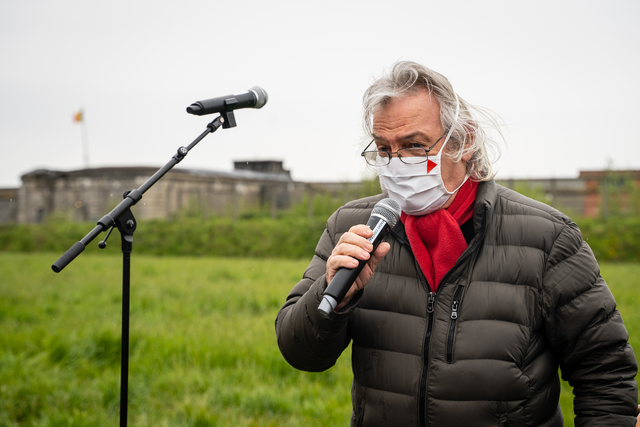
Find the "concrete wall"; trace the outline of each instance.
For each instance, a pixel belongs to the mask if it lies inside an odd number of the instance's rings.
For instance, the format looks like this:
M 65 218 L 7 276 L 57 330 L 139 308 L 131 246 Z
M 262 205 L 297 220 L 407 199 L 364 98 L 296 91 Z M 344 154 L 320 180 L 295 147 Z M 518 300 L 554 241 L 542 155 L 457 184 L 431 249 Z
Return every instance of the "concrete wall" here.
M 235 215 L 245 208 L 271 206 L 277 210 L 289 207 L 293 196 L 305 192 L 298 188 L 306 184 L 292 182 L 288 175 L 269 174 L 246 171 L 223 173 L 174 169 L 168 173 L 145 193 L 142 199 L 134 208 L 135 216 L 141 219 L 166 218 L 188 209 L 199 211 L 204 215 Z M 123 193 L 127 190 L 137 189 L 156 172 L 157 168 L 131 167 L 127 168 L 103 168 L 66 172 L 38 170 L 22 176 L 23 185 L 20 189 L 17 217 L 18 222 L 25 223 L 43 222 L 52 215 L 59 215 L 75 221 L 96 221 L 120 203 Z
M 12 223 L 17 221 L 19 189 L 15 188 L 7 188 L 3 189 L 0 189 L 0 224 L 7 223 Z

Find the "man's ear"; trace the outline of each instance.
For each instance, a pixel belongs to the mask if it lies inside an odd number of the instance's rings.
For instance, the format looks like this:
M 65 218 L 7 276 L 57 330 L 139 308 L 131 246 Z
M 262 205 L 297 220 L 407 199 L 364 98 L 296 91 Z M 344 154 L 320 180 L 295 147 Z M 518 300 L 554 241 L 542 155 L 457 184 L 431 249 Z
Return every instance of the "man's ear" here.
M 475 134 L 476 130 L 471 123 L 465 122 L 464 126 L 466 133 L 465 149 L 465 153 L 462 157 L 462 161 L 468 163 L 471 159 L 473 155 L 473 150 L 475 143 Z

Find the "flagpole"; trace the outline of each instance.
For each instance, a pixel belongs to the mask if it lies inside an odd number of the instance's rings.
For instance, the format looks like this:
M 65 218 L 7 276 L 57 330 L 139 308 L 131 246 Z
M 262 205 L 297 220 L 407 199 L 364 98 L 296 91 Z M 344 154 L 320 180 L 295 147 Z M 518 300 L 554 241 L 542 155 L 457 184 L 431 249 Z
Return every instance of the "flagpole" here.
M 82 150 L 83 152 L 84 167 L 87 168 L 89 167 L 89 154 L 88 135 L 86 122 L 85 118 L 84 109 L 81 108 L 73 117 L 74 122 L 80 123 L 81 127 Z
M 82 130 L 83 155 L 85 168 L 89 168 L 89 153 L 88 136 L 86 120 L 84 116 L 84 111 L 82 111 L 82 120 L 81 124 Z

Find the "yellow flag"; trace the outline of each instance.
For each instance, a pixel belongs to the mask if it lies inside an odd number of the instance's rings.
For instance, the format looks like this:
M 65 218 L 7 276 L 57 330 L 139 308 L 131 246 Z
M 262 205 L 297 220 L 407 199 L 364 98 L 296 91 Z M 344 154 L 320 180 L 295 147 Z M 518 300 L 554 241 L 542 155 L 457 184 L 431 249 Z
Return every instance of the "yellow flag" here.
M 73 119 L 74 122 L 79 123 L 83 121 L 83 114 L 82 110 L 79 110 L 78 112 L 74 114 Z

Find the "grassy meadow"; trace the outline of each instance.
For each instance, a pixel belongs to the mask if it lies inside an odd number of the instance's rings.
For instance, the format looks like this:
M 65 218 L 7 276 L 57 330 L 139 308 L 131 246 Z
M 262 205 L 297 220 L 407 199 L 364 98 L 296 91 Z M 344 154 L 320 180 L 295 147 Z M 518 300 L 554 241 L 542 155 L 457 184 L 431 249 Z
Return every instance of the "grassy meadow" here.
M 262 259 L 170 257 L 150 257 L 132 254 L 129 398 L 129 426 L 349 426 L 351 373 L 349 351 L 344 354 L 335 367 L 323 373 L 297 372 L 283 360 L 276 345 L 274 319 L 288 292 L 301 276 L 308 261 Z M 50 266 L 60 253 L 0 253 L 0 426 L 98 426 L 117 425 L 119 408 L 121 301 L 121 255 L 113 250 L 102 254 L 84 253 L 59 274 L 52 273 Z M 640 264 L 603 264 L 602 271 L 614 294 L 631 335 L 632 346 L 640 350 L 640 316 L 638 292 Z M 568 386 L 564 385 L 562 403 L 568 425 L 572 425 L 571 396 Z

